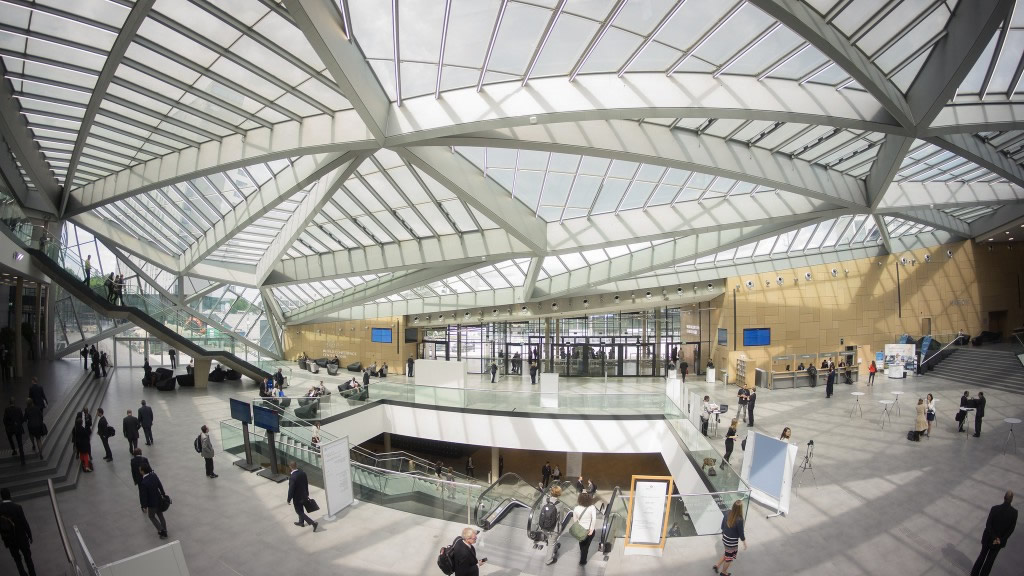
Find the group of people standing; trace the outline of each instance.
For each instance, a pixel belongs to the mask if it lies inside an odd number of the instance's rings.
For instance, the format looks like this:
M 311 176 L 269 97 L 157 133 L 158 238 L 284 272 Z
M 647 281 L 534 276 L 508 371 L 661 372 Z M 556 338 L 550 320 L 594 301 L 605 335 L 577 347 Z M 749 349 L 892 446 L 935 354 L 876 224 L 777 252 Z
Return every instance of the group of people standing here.
M 95 378 L 103 377 L 107 377 L 107 370 L 111 365 L 106 352 L 97 350 L 94 343 L 92 346 L 84 347 L 80 353 L 83 363 L 83 369 L 87 371 L 91 370 Z
M 123 274 L 115 275 L 112 271 L 104 281 L 104 286 L 107 291 L 107 299 L 109 303 L 114 304 L 124 305 L 123 295 L 125 282 Z
M 8 407 L 4 411 L 3 423 L 13 455 L 20 458 L 20 463 L 25 466 L 25 450 L 23 444 L 23 438 L 26 428 L 30 438 L 32 448 L 42 460 L 42 438 L 49 432 L 43 419 L 43 411 L 48 404 L 44 390 L 39 384 L 37 379 L 33 377 L 26 402 L 26 406 L 24 410 L 17 406 L 14 397 L 10 398 Z

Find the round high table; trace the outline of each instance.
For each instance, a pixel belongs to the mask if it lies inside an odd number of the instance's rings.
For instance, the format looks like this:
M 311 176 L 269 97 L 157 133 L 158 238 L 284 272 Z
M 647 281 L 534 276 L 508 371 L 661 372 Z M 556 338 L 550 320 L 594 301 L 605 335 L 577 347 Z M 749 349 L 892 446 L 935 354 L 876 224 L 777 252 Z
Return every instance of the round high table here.
M 860 397 L 864 396 L 866 394 L 863 392 L 851 392 L 850 394 L 855 397 L 855 405 L 851 408 L 850 417 L 851 419 L 855 411 L 856 412 L 859 412 L 861 419 L 863 416 L 862 408 L 859 402 Z
M 1003 453 L 1006 454 L 1006 447 L 1010 440 L 1013 439 L 1014 454 L 1016 453 L 1016 449 L 1015 436 L 1013 430 L 1013 426 L 1016 424 L 1020 424 L 1023 420 L 1016 418 L 1005 418 L 1004 422 L 1010 425 L 1008 435 L 1004 442 Z
M 891 424 L 891 413 L 892 405 L 896 402 L 893 400 L 880 400 L 879 403 L 883 405 L 880 421 L 881 428 L 884 429 L 884 425 L 887 418 Z
M 901 394 L 903 394 L 903 391 L 892 391 L 891 394 L 893 394 L 896 398 L 891 409 L 893 408 L 896 409 L 898 415 L 900 415 L 900 411 L 899 400 Z

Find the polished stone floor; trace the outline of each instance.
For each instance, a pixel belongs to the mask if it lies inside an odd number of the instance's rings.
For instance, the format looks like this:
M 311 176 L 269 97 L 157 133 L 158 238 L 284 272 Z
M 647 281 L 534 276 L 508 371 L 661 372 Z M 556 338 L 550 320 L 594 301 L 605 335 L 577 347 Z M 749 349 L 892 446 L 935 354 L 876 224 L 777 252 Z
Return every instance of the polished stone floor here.
M 1024 504 L 1024 442 L 1015 456 L 1000 454 L 1008 432 L 1002 418 L 1024 414 L 1024 395 L 989 390 L 987 414 L 981 439 L 955 433 L 952 418 L 961 390 L 957 383 L 928 377 L 898 381 L 879 380 L 875 387 L 838 386 L 834 398 L 825 400 L 823 388 L 759 392 L 756 429 L 772 435 L 791 425 L 803 458 L 806 440 L 815 439 L 814 481 L 805 475 L 788 516 L 766 520 L 767 508 L 754 504 L 747 517 L 748 551 L 741 551 L 733 574 L 966 574 L 976 555 L 988 508 L 999 502 L 1007 487 L 1019 492 L 1018 509 Z M 217 422 L 228 416 L 228 396 L 251 397 L 253 390 L 234 383 L 215 384 L 209 391 L 181 389 L 166 394 L 137 386 L 139 375 L 118 369 L 103 405 L 120 432 L 120 417 L 144 398 L 156 410 L 155 446 L 143 448 L 175 502 L 167 516 L 171 538 L 180 540 L 193 576 L 355 573 L 372 576 L 434 574 L 437 549 L 456 535 L 461 525 L 406 514 L 368 504 L 356 504 L 316 533 L 293 526 L 293 511 L 286 501 L 286 485 L 275 484 L 231 466 L 227 458 L 216 457 L 218 479 L 208 479 L 191 443 L 203 422 L 212 425 L 215 446 L 220 446 Z M 57 495 L 68 531 L 77 526 L 99 565 L 147 550 L 162 543 L 140 509 L 128 467 L 127 443 L 119 436 L 113 440 L 114 463 L 96 462 L 96 473 L 82 476 L 77 488 Z M 722 548 L 718 536 L 671 539 L 662 558 L 624 557 L 619 542 L 606 565 L 608 574 L 708 574 Z M 23 502 L 36 538 L 33 548 L 39 574 L 59 573 L 62 555 L 48 499 L 38 498 Z M 913 399 L 929 392 L 940 399 L 938 424 L 930 438 L 915 444 L 904 439 L 913 419 Z M 630 379 L 562 380 L 564 390 L 656 391 L 663 389 L 661 382 Z M 1024 559 L 1019 533 L 1001 554 L 993 574 L 1018 576 Z M 493 560 L 481 573 L 507 576 L 539 574 L 538 562 L 504 566 Z M 898 389 L 904 390 L 901 410 L 883 430 L 879 425 L 880 403 Z M 600 574 L 606 563 L 596 561 L 577 571 L 574 551 L 558 572 Z M 865 416 L 849 418 L 853 389 L 868 392 L 862 399 Z M 721 403 L 733 393 L 720 384 L 707 390 Z M 15 573 L 10 556 L 0 553 L 0 574 Z M 484 536 L 482 550 L 502 545 L 500 539 Z M 518 390 L 524 384 L 507 379 L 496 384 Z M 510 564 L 517 555 L 494 553 L 489 555 Z M 732 459 L 738 467 L 743 453 L 737 452 Z M 93 454 L 103 452 L 96 439 Z

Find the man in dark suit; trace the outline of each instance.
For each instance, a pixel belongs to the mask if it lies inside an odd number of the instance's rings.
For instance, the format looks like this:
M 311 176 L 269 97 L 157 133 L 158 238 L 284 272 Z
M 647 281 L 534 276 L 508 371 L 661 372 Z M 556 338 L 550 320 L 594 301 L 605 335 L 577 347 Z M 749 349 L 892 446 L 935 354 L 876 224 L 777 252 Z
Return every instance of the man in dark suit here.
M 32 383 L 29 389 L 28 396 L 32 399 L 34 404 L 41 410 L 44 410 L 48 403 L 44 390 L 39 384 L 37 378 L 33 377 L 31 381 Z
M 176 369 L 177 363 L 177 352 L 173 349 L 168 350 L 168 354 L 172 370 Z
M 99 408 L 97 411 L 98 422 L 97 423 L 97 432 L 100 438 L 105 451 L 104 461 L 111 462 L 113 461 L 112 454 L 109 445 L 109 440 L 110 436 L 108 435 L 109 425 L 106 418 L 105 418 L 103 409 Z
M 474 545 L 477 540 L 477 532 L 474 528 L 468 527 L 463 529 L 462 534 L 462 538 L 454 543 L 452 549 L 452 556 L 455 569 L 454 576 L 479 576 L 479 566 L 487 559 L 481 560 L 477 559 Z
M 975 430 L 974 437 L 980 437 L 980 435 L 982 420 L 985 414 L 985 410 L 986 400 L 983 392 L 978 392 L 978 396 L 974 403 L 975 409 L 975 420 L 974 424 Z
M 130 467 L 134 483 L 137 487 L 141 481 L 143 476 L 140 468 L 144 465 L 148 467 L 150 465 L 148 459 L 143 456 L 141 449 L 136 448 L 133 453 L 134 455 L 130 462 Z
M 25 462 L 23 443 L 24 425 L 24 416 L 22 410 L 15 405 L 15 401 L 12 396 L 9 401 L 9 405 L 4 412 L 3 421 L 8 440 L 14 456 L 20 456 L 20 461 L 24 466 Z
M 964 391 L 964 393 L 960 400 L 957 418 L 958 422 L 958 432 L 964 432 L 964 427 L 966 420 L 967 413 L 966 408 L 970 407 L 972 402 L 969 396 L 969 391 Z
M 547 487 L 552 473 L 552 468 L 549 461 L 546 461 L 541 470 L 542 474 L 542 482 L 543 486 Z
M 363 373 L 363 379 L 362 377 L 363 385 L 364 386 L 368 387 L 368 386 L 370 382 L 370 373 L 369 369 L 365 369 Z
M 999 551 L 1006 546 L 1007 541 L 1014 530 L 1017 519 L 1017 510 L 1011 506 L 1013 491 L 1007 491 L 1004 496 L 1004 503 L 991 508 L 983 534 L 981 551 L 971 571 L 971 576 L 988 576 Z
M 140 424 L 138 419 L 132 415 L 132 411 L 128 410 L 122 424 L 123 430 L 123 434 L 129 443 L 129 452 L 133 454 L 137 448 Z
M 290 461 L 289 466 L 291 471 L 289 478 L 289 485 L 287 501 L 292 504 L 294 509 L 300 521 L 293 523 L 297 526 L 304 527 L 307 523 L 313 525 L 313 532 L 317 531 L 318 523 L 309 518 L 305 511 L 303 506 L 309 498 L 308 478 L 305 472 L 298 469 L 296 461 Z
M 407 361 L 406 368 L 406 375 L 412 378 L 414 371 L 414 359 L 410 356 Z
M 165 493 L 162 484 L 157 476 L 147 463 L 139 467 L 143 477 L 139 484 L 139 490 L 140 504 L 144 513 L 147 513 L 151 521 L 157 529 L 160 538 L 165 540 L 168 536 L 166 522 L 161 509 L 162 497 Z
M 530 366 L 529 371 L 531 379 L 531 385 L 536 385 L 536 379 L 538 371 L 538 367 L 537 367 L 536 363 L 531 363 Z
M 139 423 L 143 429 L 146 441 L 146 445 L 152 445 L 153 443 L 152 431 L 151 430 L 154 418 L 152 408 L 147 405 L 145 400 L 142 400 L 138 415 Z
M 93 423 L 92 415 L 89 410 L 88 406 L 84 406 L 81 412 L 84 425 L 87 429 L 88 428 L 91 432 Z
M 0 524 L 5 524 L 3 543 L 9 550 L 15 562 L 20 576 L 35 576 L 36 574 L 31 555 L 30 546 L 33 540 L 31 530 L 21 506 L 13 502 L 11 498 L 11 491 L 4 487 L 0 492 Z M 25 561 L 23 566 L 22 557 Z

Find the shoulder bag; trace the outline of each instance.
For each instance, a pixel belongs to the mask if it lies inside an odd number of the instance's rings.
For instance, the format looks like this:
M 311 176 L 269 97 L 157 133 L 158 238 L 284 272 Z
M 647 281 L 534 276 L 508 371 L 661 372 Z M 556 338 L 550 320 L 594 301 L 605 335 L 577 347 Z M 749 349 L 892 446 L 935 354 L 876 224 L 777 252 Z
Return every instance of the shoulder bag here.
M 169 508 L 172 503 L 171 497 L 165 493 L 161 494 L 159 508 L 161 512 L 166 512 Z
M 577 518 L 570 527 L 569 531 L 571 536 L 575 538 L 578 541 L 584 541 L 588 536 L 589 530 L 581 525 Z M 588 506 L 580 516 L 586 515 L 590 508 Z

